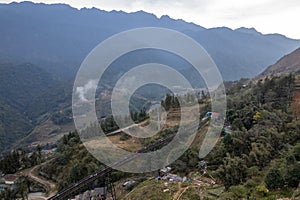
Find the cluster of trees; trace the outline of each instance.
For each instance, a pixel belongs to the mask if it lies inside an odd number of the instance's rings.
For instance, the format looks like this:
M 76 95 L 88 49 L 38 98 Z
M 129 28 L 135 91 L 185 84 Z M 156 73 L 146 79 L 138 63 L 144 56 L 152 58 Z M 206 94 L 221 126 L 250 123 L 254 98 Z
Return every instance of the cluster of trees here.
M 239 82 L 235 83 L 231 88 L 227 90 L 227 124 L 230 124 L 232 128 L 232 133 L 226 135 L 221 139 L 213 150 L 205 159 L 209 164 L 209 169 L 213 170 L 213 176 L 218 178 L 225 187 L 227 192 L 223 194 L 224 199 L 238 199 L 250 197 L 254 194 L 266 195 L 269 190 L 284 188 L 288 187 L 297 188 L 300 181 L 300 122 L 294 116 L 290 105 L 293 101 L 294 83 L 294 77 L 290 75 L 281 77 L 271 77 L 257 83 L 250 83 L 246 86 Z M 198 153 L 197 149 L 191 148 L 172 165 L 175 170 L 179 173 L 186 173 L 197 169 L 199 162 Z M 205 111 L 209 108 L 209 103 L 206 101 Z
M 286 185 L 290 187 L 294 187 L 294 188 L 298 187 L 298 186 L 300 182 L 300 143 L 298 143 L 293 149 L 286 153 L 286 154 L 283 158 L 279 160 L 279 162 L 274 165 L 267 174 L 265 178 L 265 181 L 267 188 L 274 189 L 278 189 L 282 188 Z
M 190 105 L 195 105 L 193 104 L 197 102 L 200 104 L 208 103 L 207 101 L 209 98 L 210 97 L 209 92 L 206 92 L 202 90 L 201 93 L 197 94 L 187 93 L 183 95 L 180 96 L 172 94 L 167 94 L 165 98 L 161 101 L 161 105 L 163 106 L 166 111 L 168 111 L 172 108 L 180 108 L 181 106 Z M 180 105 L 179 98 L 181 99 L 181 103 L 183 103 L 186 105 Z
M 124 124 L 125 126 L 128 122 L 128 126 L 131 120 L 137 123 L 141 122 L 149 118 L 149 116 L 147 112 L 145 107 L 138 112 L 130 112 L 130 116 L 112 116 L 107 117 L 100 122 L 101 127 L 105 134 L 106 133 L 112 132 L 120 128 L 117 126 L 116 120 L 114 120 L 114 117 L 116 118 L 121 117 L 119 118 L 123 118 L 119 120 L 125 123 Z
M 22 149 L 12 151 L 10 154 L 5 156 L 0 162 L 0 172 L 4 173 L 5 174 L 13 174 L 21 170 L 29 168 L 37 165 L 43 162 L 43 159 L 42 150 L 41 146 L 37 146 L 34 150 L 33 152 L 29 153 L 26 151 Z M 30 181 L 27 176 L 22 176 L 20 177 L 19 177 L 16 183 L 16 187 L 4 190 L 0 192 L 0 199 L 27 199 L 27 195 L 30 190 L 30 188 L 34 185 L 32 181 Z
M 12 151 L 9 155 L 5 156 L 0 162 L 0 171 L 5 174 L 11 174 L 15 173 L 20 170 L 24 169 L 29 168 L 36 165 L 41 163 L 43 159 L 41 151 L 42 150 L 41 146 L 37 146 L 35 150 L 31 153 L 29 154 L 24 150 L 21 149 Z
M 144 107 L 138 112 L 132 112 L 130 113 L 131 117 L 132 120 L 136 123 L 142 122 L 143 121 L 148 118 L 149 118 L 149 116 L 146 111 L 146 108 Z
M 185 151 L 183 155 L 170 166 L 174 169 L 175 174 L 176 173 L 179 173 L 180 175 L 185 176 L 189 174 L 189 172 L 191 172 L 199 169 L 199 161 L 200 161 L 198 156 L 199 152 L 194 148 L 190 148 L 186 151 Z
M 18 180 L 15 188 L 8 189 L 0 192 L 0 199 L 28 199 L 28 194 L 30 190 L 30 186 L 32 185 L 30 181 L 27 176 L 21 176 Z
M 270 167 L 270 163 L 280 156 L 285 155 L 278 162 L 282 170 L 279 170 L 277 165 L 270 170 L 264 180 L 268 189 L 282 188 L 285 184 L 292 187 L 297 187 L 299 183 L 300 179 L 299 155 L 293 151 L 295 153 L 289 153 L 291 148 L 299 145 L 300 139 L 300 122 L 294 119 L 290 107 L 292 100 L 294 88 L 294 76 L 289 76 L 268 78 L 255 84 L 250 83 L 247 87 L 243 87 L 238 83 L 228 91 L 227 99 L 228 103 L 227 119 L 234 130 L 232 134 L 227 134 L 207 157 L 211 165 L 219 166 L 216 172 L 216 174 L 228 190 L 232 186 L 242 184 L 253 178 L 268 167 Z
M 170 94 L 167 94 L 164 100 L 161 101 L 161 104 L 166 111 L 168 111 L 172 108 L 180 108 L 180 104 L 178 99 L 179 98 L 175 96 Z
M 105 166 L 99 161 L 90 154 L 84 146 L 80 140 L 79 134 L 75 131 L 76 132 L 71 132 L 67 135 L 64 136 L 61 142 L 58 146 L 56 153 L 55 158 L 45 165 L 42 166 L 40 170 L 41 174 L 47 178 L 52 180 L 58 184 L 58 190 L 61 190 L 73 184 L 99 170 Z M 124 176 L 124 173 L 120 172 L 112 172 L 112 180 L 118 180 Z
M 61 190 L 71 184 L 76 182 L 81 179 L 93 172 L 101 166 L 103 166 L 93 157 L 92 157 L 81 143 L 80 138 L 77 132 L 71 132 L 67 135 L 64 135 L 60 144 L 58 145 L 56 154 L 54 159 L 40 169 L 41 174 L 47 178 L 52 180 L 58 183 L 58 190 Z
M 251 83 L 245 88 L 238 83 L 230 89 L 228 91 L 227 101 L 228 103 L 227 110 L 228 108 L 227 117 L 228 121 L 233 125 L 234 129 L 239 130 L 248 130 L 253 127 L 254 124 L 259 123 L 260 116 L 264 111 L 265 115 L 264 118 L 273 117 L 279 117 L 278 115 L 287 115 L 292 116 L 288 112 L 289 107 L 293 96 L 294 86 L 294 77 L 290 75 L 291 76 L 267 78 L 263 81 L 259 81 L 257 84 Z M 278 112 L 272 116 L 272 112 Z M 261 122 L 265 121 L 261 118 Z M 253 119 L 254 115 L 256 117 Z
M 60 111 L 55 113 L 51 115 L 51 120 L 52 120 L 54 124 L 59 125 L 63 125 L 69 123 L 73 121 L 72 112 L 72 110 L 70 109 L 68 109 L 62 112 L 63 111 Z
M 0 199 L 28 199 L 28 193 L 33 192 L 46 192 L 42 185 L 39 183 L 35 182 L 28 177 L 29 176 L 20 176 L 17 180 L 15 185 L 16 186 L 9 189 L 4 190 L 0 192 Z
M 1 137 L 0 144 L 0 152 L 10 147 L 12 143 L 17 139 L 15 138 L 20 138 L 24 137 L 24 133 L 26 133 L 32 129 L 32 126 L 26 117 L 22 115 L 22 113 L 15 108 L 4 101 L 2 101 L 0 96 L 0 139 Z M 1 90 L 0 88 L 0 92 L 2 96 Z

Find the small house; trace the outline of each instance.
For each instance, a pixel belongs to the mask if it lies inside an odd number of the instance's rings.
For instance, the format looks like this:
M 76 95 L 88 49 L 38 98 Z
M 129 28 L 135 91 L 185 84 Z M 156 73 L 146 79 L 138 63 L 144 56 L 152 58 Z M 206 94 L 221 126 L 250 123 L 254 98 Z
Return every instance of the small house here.
M 159 171 L 166 175 L 167 174 L 171 171 L 171 167 L 166 167 L 162 169 Z
M 18 178 L 16 175 L 10 174 L 8 174 L 3 177 L 4 179 L 5 184 L 8 185 L 14 185 L 16 182 Z

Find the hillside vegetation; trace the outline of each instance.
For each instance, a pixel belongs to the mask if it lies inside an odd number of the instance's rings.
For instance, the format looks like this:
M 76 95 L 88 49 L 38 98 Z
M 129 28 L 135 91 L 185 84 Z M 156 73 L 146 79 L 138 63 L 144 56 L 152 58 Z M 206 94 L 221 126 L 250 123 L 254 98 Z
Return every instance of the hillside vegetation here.
M 258 196 L 265 199 L 282 196 L 291 197 L 293 193 L 291 188 L 297 188 L 300 180 L 300 167 L 299 163 L 300 159 L 299 155 L 300 141 L 300 122 L 295 117 L 290 107 L 293 100 L 294 88 L 294 77 L 290 74 L 289 76 L 275 77 L 268 78 L 255 84 L 251 83 L 245 87 L 238 83 L 228 91 L 228 103 L 227 120 L 231 124 L 233 131 L 231 134 L 226 134 L 207 158 L 211 165 L 218 166 L 215 170 L 214 173 L 224 185 L 227 191 L 222 198 L 226 199 L 237 199 L 246 198 L 250 196 Z
M 28 109 L 30 104 L 40 95 L 48 89 L 52 85 L 53 81 L 50 75 L 46 72 L 40 68 L 31 64 L 27 63 L 20 64 L 0 63 L 0 95 L 1 93 L 0 100 L 0 131 L 1 142 L 0 148 L 0 152 L 4 149 L 10 146 L 11 144 L 25 136 L 32 129 L 34 125 L 34 121 L 32 121 L 32 111 Z M 31 109 L 35 109 L 34 105 Z
M 208 162 L 207 174 L 203 174 L 203 169 L 198 155 L 198 151 L 207 127 L 201 128 L 192 145 L 180 158 L 171 165 L 172 173 L 182 176 L 203 180 L 202 184 L 190 183 L 168 183 L 169 192 L 161 194 L 166 187 L 163 183 L 149 177 L 157 176 L 156 172 L 140 175 L 134 175 L 115 171 L 111 174 L 113 181 L 117 181 L 117 187 L 126 180 L 131 179 L 138 181 L 127 190 L 121 189 L 117 196 L 124 199 L 140 199 L 145 196 L 149 199 L 197 199 L 221 199 L 236 200 L 245 198 L 270 199 L 300 197 L 298 187 L 300 180 L 300 123 L 290 106 L 293 102 L 295 89 L 295 79 L 293 75 L 278 77 L 270 77 L 256 83 L 248 82 L 247 86 L 241 82 L 233 83 L 227 91 L 228 105 L 226 124 L 232 126 L 229 133 L 224 132 L 213 150 L 204 160 Z M 60 191 L 105 166 L 95 159 L 83 146 L 77 133 L 72 132 L 63 137 L 52 160 L 40 168 L 40 174 L 46 178 L 56 182 Z M 169 99 L 176 98 L 169 95 L 162 103 L 170 111 L 178 108 L 175 100 L 168 106 Z M 201 113 L 206 111 L 209 107 L 208 96 L 201 100 Z M 160 138 L 173 132 L 175 127 L 169 127 L 160 134 Z M 101 187 L 101 179 L 92 184 Z M 212 180 L 217 181 L 215 186 L 210 185 Z M 130 140 L 122 139 L 123 144 Z M 82 192 L 89 188 L 82 188 Z
M 217 144 L 213 150 L 204 160 L 208 162 L 208 173 L 203 177 L 215 177 L 218 184 L 225 186 L 223 189 L 219 186 L 195 186 L 188 184 L 181 186 L 170 182 L 168 187 L 170 191 L 166 193 L 161 192 L 166 188 L 161 182 L 153 180 L 146 181 L 140 184 L 131 192 L 123 198 L 126 199 L 139 199 L 145 196 L 149 199 L 178 199 L 178 193 L 181 189 L 180 199 L 220 199 L 224 200 L 259 199 L 300 198 L 300 192 L 298 188 L 300 181 L 300 124 L 290 106 L 292 103 L 295 90 L 294 85 L 295 78 L 291 75 L 279 77 L 270 77 L 257 83 L 250 82 L 246 85 L 242 82 L 236 82 L 227 91 L 228 105 L 226 125 L 231 124 L 231 132 L 224 135 Z M 193 177 L 195 173 L 202 172 L 198 155 L 198 149 L 203 137 L 203 133 L 201 130 L 195 140 L 197 144 L 194 142 L 190 149 L 170 166 L 173 168 L 172 172 L 184 176 L 189 176 Z M 149 188 L 155 188 L 155 192 L 150 193 Z

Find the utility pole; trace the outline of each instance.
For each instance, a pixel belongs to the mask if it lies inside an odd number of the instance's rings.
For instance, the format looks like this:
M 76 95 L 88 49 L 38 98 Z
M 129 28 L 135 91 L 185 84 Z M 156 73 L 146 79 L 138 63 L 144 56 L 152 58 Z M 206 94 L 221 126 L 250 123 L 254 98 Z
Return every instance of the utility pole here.
M 111 180 L 111 173 L 109 173 L 105 176 L 104 185 L 104 192 L 103 197 L 105 200 L 108 199 L 108 198 L 110 194 L 110 199 L 113 200 L 117 200 L 116 197 L 116 193 L 114 185 L 112 181 Z

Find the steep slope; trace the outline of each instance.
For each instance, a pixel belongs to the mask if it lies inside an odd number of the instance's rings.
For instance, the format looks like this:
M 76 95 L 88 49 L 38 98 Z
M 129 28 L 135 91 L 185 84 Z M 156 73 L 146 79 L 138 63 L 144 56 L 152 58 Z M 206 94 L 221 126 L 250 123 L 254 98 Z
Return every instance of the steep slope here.
M 283 57 L 273 65 L 269 66 L 261 75 L 262 76 L 264 76 L 272 74 L 280 75 L 281 74 L 296 73 L 300 71 L 300 48 L 298 48 L 298 49 L 287 55 L 286 55 Z
M 71 95 L 74 76 L 84 58 L 97 44 L 113 34 L 133 28 L 151 26 L 170 28 L 187 34 L 199 42 L 208 52 L 216 62 L 225 80 L 232 80 L 254 76 L 263 70 L 265 66 L 272 64 L 283 55 L 292 51 L 300 46 L 300 41 L 287 38 L 281 35 L 264 35 L 253 29 L 242 28 L 234 30 L 225 27 L 221 28 L 206 29 L 200 26 L 180 20 L 175 20 L 165 16 L 158 18 L 151 14 L 143 12 L 128 13 L 115 11 L 109 12 L 96 9 L 84 9 L 78 10 L 66 5 L 60 4 L 50 5 L 25 2 L 21 3 L 0 4 L 0 63 L 5 63 L 0 65 L 0 98 L 3 116 L 14 115 L 20 122 L 12 117 L 4 117 L 12 120 L 8 123 L 2 121 L 1 132 L 4 136 L 9 132 L 14 135 L 14 130 L 10 128 L 12 124 L 22 123 L 17 127 L 24 127 L 22 134 L 20 130 L 16 131 L 16 137 L 8 141 L 13 142 L 21 137 L 26 135 L 32 126 L 36 125 L 42 120 L 47 121 L 53 113 L 60 118 L 66 116 L 70 118 Z M 196 83 L 200 82 L 189 69 L 188 63 L 183 59 L 167 53 L 151 51 L 145 51 L 134 54 L 128 54 L 123 58 L 118 59 L 107 73 L 108 80 L 104 80 L 105 89 L 111 87 L 119 77 L 133 66 L 154 61 L 172 66 L 188 76 Z M 133 99 L 132 105 L 138 110 L 144 105 L 143 94 L 137 99 Z M 110 99 L 103 101 L 99 107 L 109 108 Z M 6 64 L 9 63 L 21 63 L 29 62 L 34 64 Z M 111 74 L 117 74 L 114 78 Z M 157 90 L 151 90 L 154 94 Z
M 0 95 L 1 93 L 0 99 L 1 99 L 11 106 L 23 112 L 27 111 L 27 106 L 32 102 L 35 97 L 41 94 L 49 87 L 54 83 L 50 75 L 42 69 L 36 66 L 29 63 L 18 64 L 4 63 L 0 64 Z
M 2 63 L 0 67 L 0 136 L 1 140 L 0 151 L 10 146 L 14 142 L 23 137 L 33 128 L 35 120 L 33 120 L 32 112 L 28 109 L 30 104 L 34 101 L 35 98 L 47 90 L 53 83 L 51 76 L 46 72 L 38 67 L 28 63 L 15 65 L 7 63 Z M 35 107 L 32 108 L 34 111 Z
M 300 46 L 300 41 L 290 39 L 280 35 L 264 35 L 258 32 L 254 29 L 241 28 L 236 30 L 225 28 L 206 29 L 200 26 L 180 20 L 174 20 L 165 15 L 159 18 L 151 14 L 140 11 L 133 13 L 129 13 L 113 11 L 109 12 L 96 9 L 84 9 L 78 10 L 66 5 L 58 4 L 54 5 L 36 4 L 28 2 L 21 3 L 0 4 L 0 23 L 1 27 L 0 32 L 1 36 L 0 41 L 1 45 L 0 50 L 0 60 L 9 61 L 28 61 L 43 67 L 56 75 L 57 79 L 69 77 L 73 77 L 81 63 L 88 53 L 100 42 L 114 34 L 128 29 L 149 26 L 162 27 L 169 28 L 186 33 L 195 39 L 205 47 L 217 64 L 225 80 L 235 80 L 244 77 L 253 77 L 262 71 L 264 67 L 272 64 L 282 56 L 294 50 Z
M 202 30 L 202 27 L 179 20 L 173 20 L 166 16 L 158 20 L 154 15 L 142 12 L 142 11 L 131 14 L 116 11 L 108 12 L 95 9 L 84 9 L 78 10 L 67 5 L 59 4 L 54 5 L 36 4 L 29 2 L 22 3 L 0 4 L 0 24 L 4 27 L 0 31 L 1 36 L 0 60 L 16 60 L 33 62 L 38 65 L 42 64 L 50 71 L 59 76 L 66 77 L 72 77 L 82 61 L 89 52 L 99 43 L 108 37 L 119 32 L 132 28 L 148 26 L 161 26 L 177 30 L 185 29 L 198 30 Z
M 27 133 L 31 130 L 32 126 L 28 119 L 17 110 L 4 102 L 0 100 L 0 148 L 0 152 L 5 149 L 7 148 L 18 139 L 23 137 Z
M 254 29 L 249 29 L 243 28 L 234 31 L 228 28 L 225 27 L 221 28 L 216 28 L 207 30 L 192 34 L 192 37 L 196 39 L 199 43 L 203 45 L 213 58 L 220 70 L 222 75 L 225 80 L 237 80 L 241 78 L 250 78 L 255 76 L 264 70 L 266 66 L 268 66 L 274 63 L 284 55 L 299 47 L 299 41 L 291 40 L 281 35 L 264 35 L 258 32 Z

